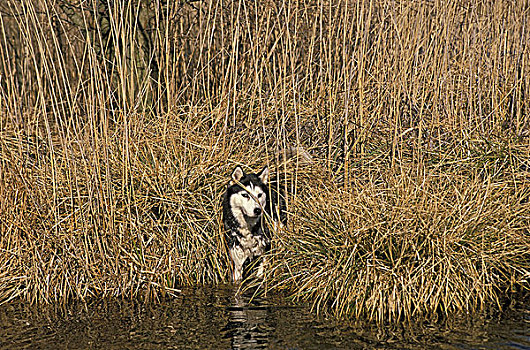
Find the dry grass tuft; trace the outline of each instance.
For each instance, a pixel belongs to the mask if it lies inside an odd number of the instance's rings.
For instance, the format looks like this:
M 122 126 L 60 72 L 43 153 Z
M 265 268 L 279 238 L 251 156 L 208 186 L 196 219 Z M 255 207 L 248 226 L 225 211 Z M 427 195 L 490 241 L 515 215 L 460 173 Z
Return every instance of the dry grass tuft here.
M 415 168 L 401 166 L 401 173 L 381 172 L 378 181 L 357 184 L 347 191 L 339 187 L 328 188 L 308 186 L 292 206 L 295 210 L 293 229 L 281 236 L 276 245 L 275 257 L 275 270 L 269 283 L 274 288 L 288 291 L 295 299 L 309 302 L 316 311 L 330 312 L 341 317 L 366 318 L 383 322 L 425 316 L 434 317 L 460 312 L 471 312 L 501 306 L 504 298 L 527 284 L 530 257 L 528 187 L 499 179 L 484 179 L 449 167 L 428 169 L 419 177 Z

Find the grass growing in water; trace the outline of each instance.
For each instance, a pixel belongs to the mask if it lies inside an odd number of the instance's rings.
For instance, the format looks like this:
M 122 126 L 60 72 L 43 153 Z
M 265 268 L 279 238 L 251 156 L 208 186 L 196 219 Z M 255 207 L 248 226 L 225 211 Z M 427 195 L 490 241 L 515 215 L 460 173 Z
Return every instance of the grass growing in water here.
M 498 305 L 515 292 L 527 292 L 530 266 L 529 202 L 529 109 L 528 8 L 524 3 L 398 2 L 387 0 L 363 2 L 219 1 L 166 3 L 153 1 L 10 1 L 0 6 L 0 300 L 16 298 L 48 302 L 118 295 L 129 297 L 175 293 L 180 285 L 227 282 L 229 262 L 223 246 L 220 218 L 220 199 L 231 171 L 237 163 L 257 169 L 267 162 L 288 176 L 290 225 L 276 240 L 267 287 L 285 290 L 323 312 L 382 320 L 474 310 Z M 279 154 L 290 145 L 304 146 L 314 158 L 310 164 L 295 160 L 282 166 Z

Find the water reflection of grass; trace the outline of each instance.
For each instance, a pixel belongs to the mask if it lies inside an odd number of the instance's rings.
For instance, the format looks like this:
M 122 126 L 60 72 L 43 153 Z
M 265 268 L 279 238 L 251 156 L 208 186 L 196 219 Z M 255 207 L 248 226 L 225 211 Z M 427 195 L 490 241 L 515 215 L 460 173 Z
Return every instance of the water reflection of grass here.
M 158 7 L 148 1 L 91 2 L 34 0 L 14 6 L 1 5 L 0 72 L 0 300 L 15 298 L 48 302 L 116 295 L 131 297 L 178 293 L 178 286 L 226 282 L 229 275 L 220 222 L 220 199 L 229 173 L 237 163 L 257 168 L 267 162 L 284 174 L 289 195 L 290 225 L 276 240 L 266 286 L 287 291 L 321 311 L 341 316 L 388 320 L 500 307 L 505 299 L 528 290 L 530 255 L 528 185 L 529 87 L 528 32 L 523 28 L 527 12 L 522 4 L 484 2 L 479 6 L 434 3 L 377 1 L 353 5 L 349 2 L 305 4 L 300 2 L 266 2 L 219 7 L 213 3 L 179 2 Z M 305 147 L 314 158 L 310 164 L 294 161 L 280 165 L 280 151 L 293 144 Z

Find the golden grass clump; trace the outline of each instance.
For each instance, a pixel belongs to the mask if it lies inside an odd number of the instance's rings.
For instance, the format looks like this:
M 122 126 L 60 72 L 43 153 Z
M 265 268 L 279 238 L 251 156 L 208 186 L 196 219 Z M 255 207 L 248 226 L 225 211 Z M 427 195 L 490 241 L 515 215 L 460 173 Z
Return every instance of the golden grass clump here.
M 502 307 L 504 301 L 529 292 L 530 269 L 530 206 L 529 202 L 530 112 L 529 8 L 525 2 L 399 1 L 198 1 L 10 0 L 0 3 L 0 303 L 17 298 L 39 303 L 110 296 L 151 297 L 178 292 L 179 286 L 228 282 L 229 263 L 224 245 L 220 213 L 221 199 L 229 174 L 237 164 L 254 171 L 267 164 L 280 173 L 288 193 L 289 225 L 275 240 L 266 287 L 286 291 L 320 311 L 343 317 L 363 317 L 381 321 Z M 283 152 L 300 146 L 313 156 L 311 161 L 300 157 L 283 162 Z
M 432 317 L 487 309 L 491 306 L 500 307 L 506 295 L 513 294 L 528 283 L 528 263 L 530 259 L 530 243 L 528 234 L 529 188 L 501 179 L 483 178 L 479 175 L 458 171 L 452 166 L 433 168 L 418 176 L 415 169 L 402 165 L 399 173 L 384 171 L 378 173 L 379 181 L 357 182 L 352 189 L 316 187 L 309 185 L 301 191 L 294 204 L 293 227 L 276 241 L 275 266 L 270 285 L 289 292 L 295 299 L 310 303 L 315 310 L 329 312 L 342 317 L 368 319 L 384 322 L 426 316 Z M 476 162 L 458 165 L 474 167 Z

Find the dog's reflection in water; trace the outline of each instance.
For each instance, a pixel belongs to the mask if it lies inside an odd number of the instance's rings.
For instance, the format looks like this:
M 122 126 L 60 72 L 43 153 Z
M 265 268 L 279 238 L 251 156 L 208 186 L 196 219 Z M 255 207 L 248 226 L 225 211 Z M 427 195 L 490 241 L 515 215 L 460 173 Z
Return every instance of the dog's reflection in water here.
M 229 319 L 225 329 L 225 337 L 231 339 L 231 349 L 262 349 L 269 348 L 269 338 L 273 329 L 270 317 L 270 308 L 262 303 L 260 299 L 254 299 L 249 303 L 250 297 L 235 294 L 234 301 L 227 309 Z

